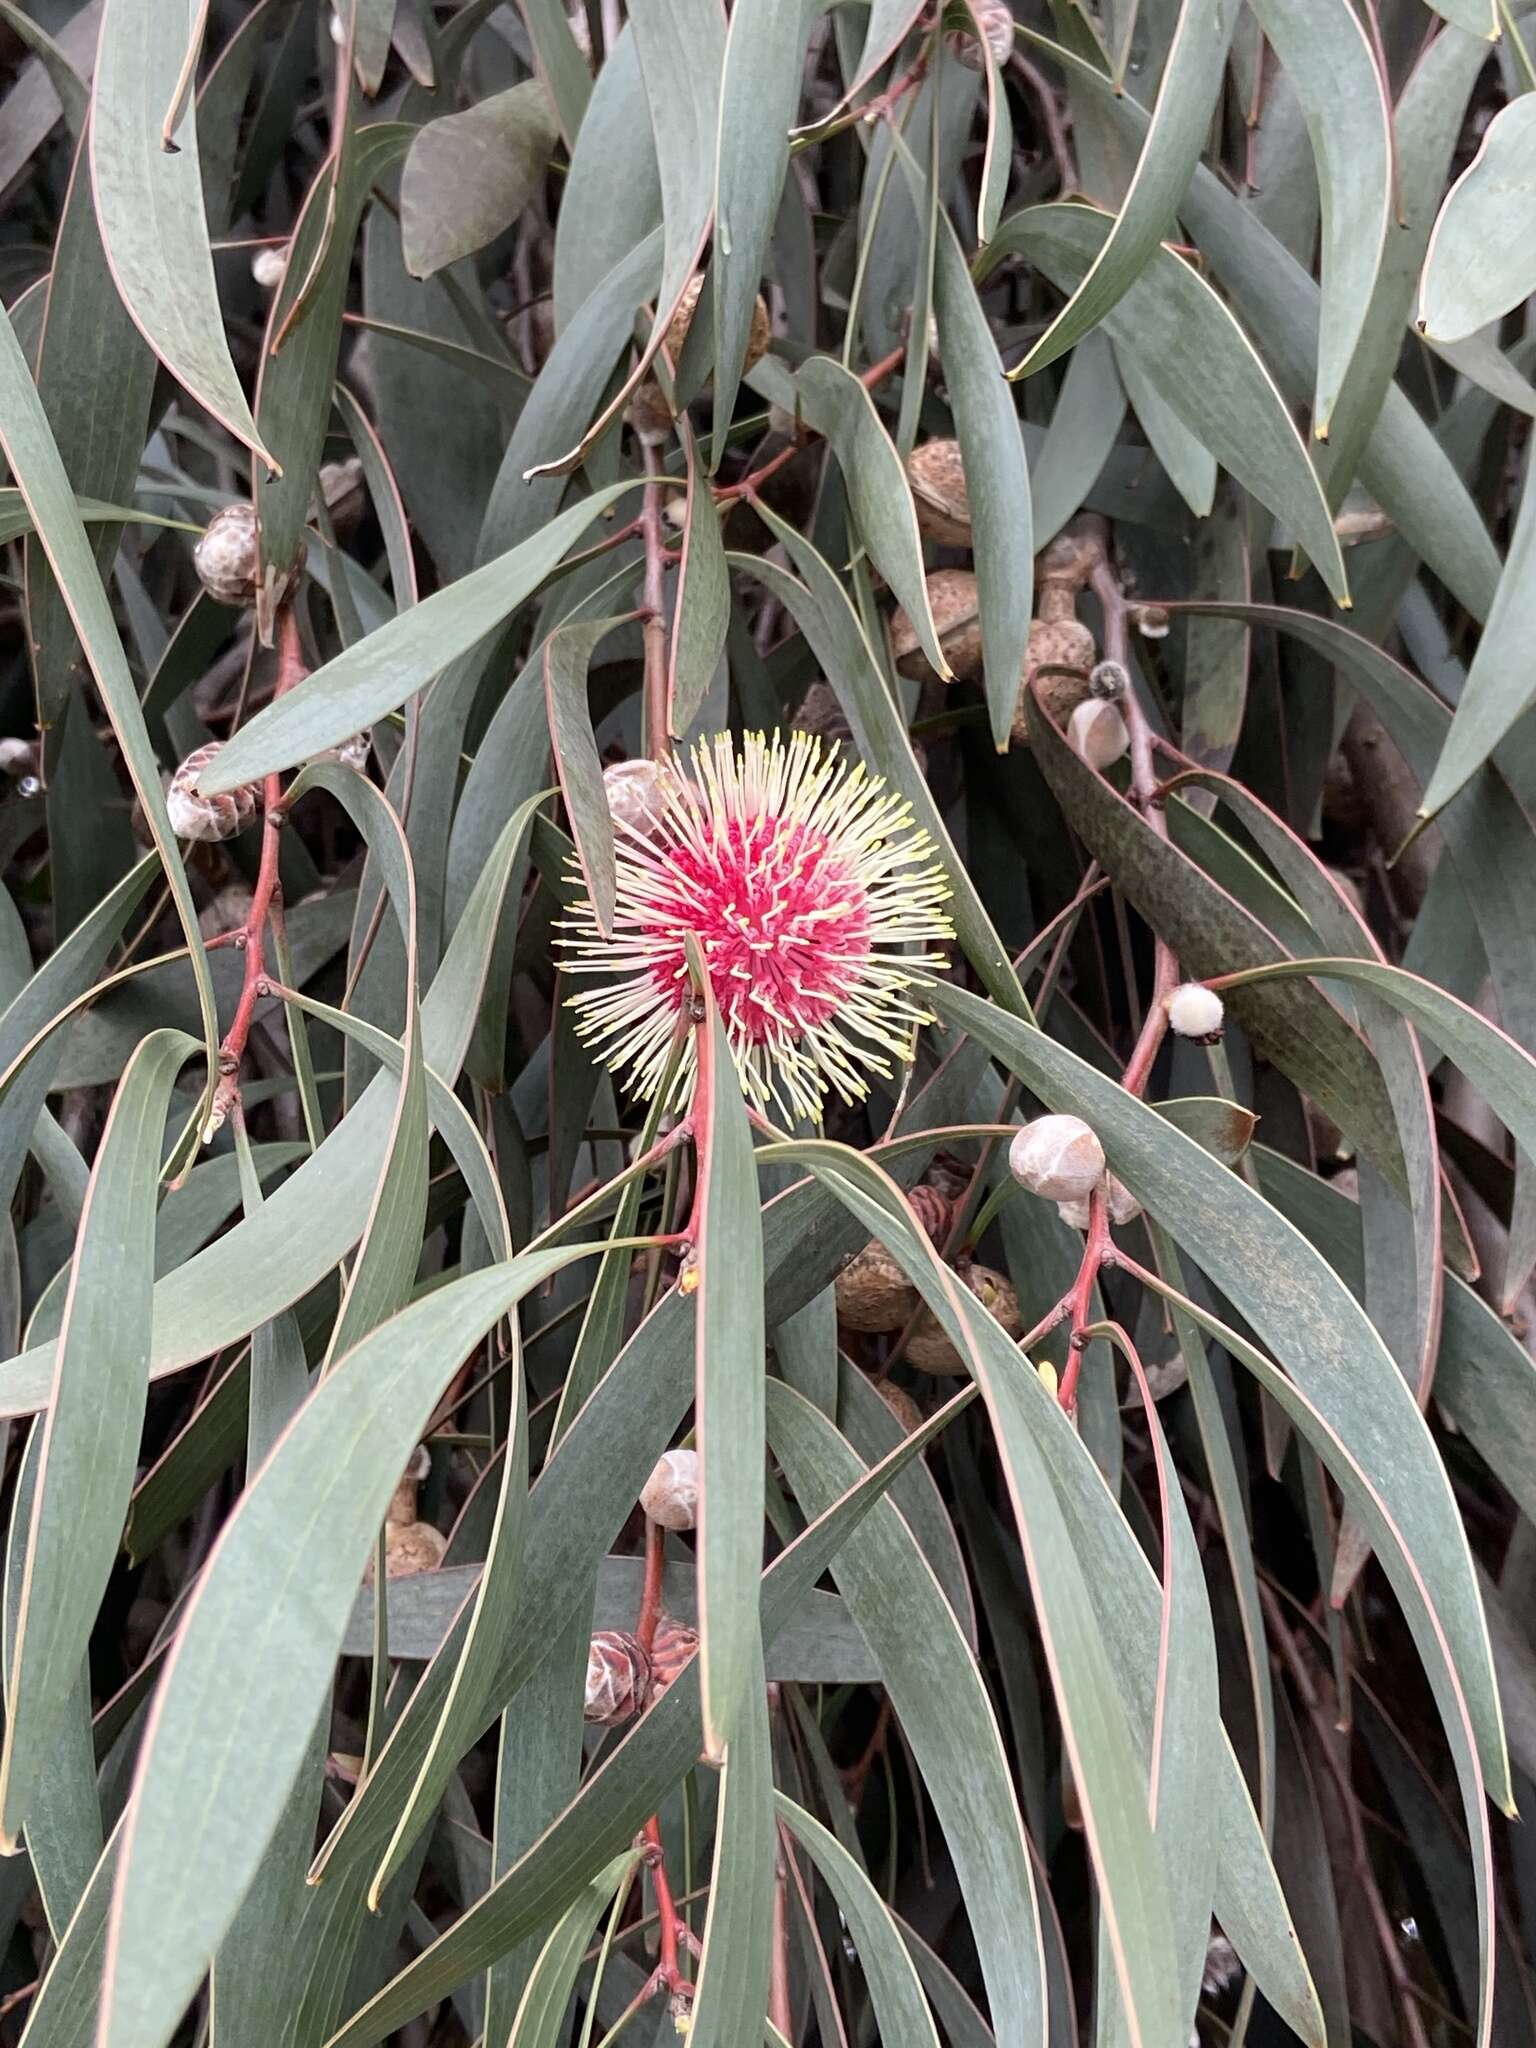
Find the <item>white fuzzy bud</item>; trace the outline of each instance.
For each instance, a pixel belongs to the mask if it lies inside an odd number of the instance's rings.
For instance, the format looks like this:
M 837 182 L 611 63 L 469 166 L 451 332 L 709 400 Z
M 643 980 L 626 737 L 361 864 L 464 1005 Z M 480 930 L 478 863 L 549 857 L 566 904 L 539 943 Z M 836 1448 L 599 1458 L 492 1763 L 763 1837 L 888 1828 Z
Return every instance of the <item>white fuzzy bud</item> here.
M 1076 706 L 1071 715 L 1068 728 L 1068 740 L 1075 752 L 1092 768 L 1101 771 L 1119 760 L 1127 750 L 1129 737 L 1125 722 L 1115 705 L 1097 698 L 1091 698 Z
M 1080 1119 L 1067 1115 L 1046 1115 L 1022 1127 L 1013 1138 L 1009 1152 L 1009 1167 L 1016 1180 L 1030 1192 L 1058 1202 L 1086 1199 L 1102 1178 L 1106 1165 L 1103 1149 L 1094 1131 Z
M 1110 1221 L 1117 1226 L 1129 1223 L 1142 1213 L 1141 1205 L 1130 1191 L 1113 1173 L 1106 1175 L 1104 1192 Z M 1090 1221 L 1090 1202 L 1086 1196 L 1077 1200 L 1060 1202 L 1057 1206 L 1062 1220 L 1075 1230 L 1086 1231 Z
M 1089 678 L 1090 688 L 1094 695 L 1111 702 L 1117 702 L 1125 696 L 1130 686 L 1129 673 L 1121 662 L 1109 659 L 1098 662 L 1090 671 Z
M 17 736 L 8 736 L 0 740 L 0 772 L 11 777 L 20 777 L 30 774 L 36 767 L 36 748 L 33 742 Z
M 1168 1000 L 1168 1016 L 1171 1027 L 1178 1035 L 1205 1044 L 1218 1043 L 1223 1033 L 1224 1007 L 1221 997 L 1214 991 L 1199 983 L 1189 982 L 1177 987 Z
M 692 1529 L 696 1523 L 700 1485 L 698 1452 L 691 1449 L 673 1449 L 664 1453 L 655 1466 L 640 1495 L 640 1502 L 648 1518 L 662 1527 L 674 1531 Z
M 167 813 L 172 830 L 178 838 L 203 842 L 219 842 L 233 837 L 248 826 L 256 815 L 259 799 L 258 786 L 250 783 L 217 795 L 206 795 L 197 787 L 200 774 L 221 752 L 221 742 L 212 742 L 194 751 L 182 762 L 168 784 L 165 797 Z
M 288 258 L 287 245 L 280 246 L 268 245 L 257 249 L 251 259 L 251 274 L 257 285 L 267 290 L 274 290 L 281 284 L 286 273 Z

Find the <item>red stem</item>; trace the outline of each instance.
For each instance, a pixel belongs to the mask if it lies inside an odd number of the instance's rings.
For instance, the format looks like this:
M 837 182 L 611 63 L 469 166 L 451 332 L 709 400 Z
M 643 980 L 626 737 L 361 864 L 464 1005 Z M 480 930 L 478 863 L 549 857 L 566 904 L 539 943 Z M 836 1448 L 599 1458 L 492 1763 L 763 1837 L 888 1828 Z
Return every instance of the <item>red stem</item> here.
M 223 938 L 244 950 L 244 968 L 241 992 L 230 1027 L 221 1043 L 218 1059 L 219 1074 L 210 1119 L 210 1133 L 218 1129 L 238 1103 L 240 1074 L 257 1003 L 266 991 L 265 945 L 269 916 L 280 895 L 279 867 L 280 835 L 283 822 L 281 777 L 276 771 L 265 778 L 263 788 L 263 829 L 258 874 L 245 924 Z M 288 693 L 307 673 L 296 614 L 291 603 L 282 604 L 277 620 L 278 668 L 273 701 Z

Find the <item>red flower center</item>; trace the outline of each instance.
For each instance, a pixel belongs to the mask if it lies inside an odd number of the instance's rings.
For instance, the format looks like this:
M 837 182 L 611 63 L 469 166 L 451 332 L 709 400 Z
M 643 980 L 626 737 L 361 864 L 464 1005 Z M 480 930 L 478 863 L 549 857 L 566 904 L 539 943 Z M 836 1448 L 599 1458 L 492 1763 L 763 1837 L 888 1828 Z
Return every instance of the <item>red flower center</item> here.
M 687 990 L 685 936 L 693 933 L 704 952 L 714 995 L 726 1025 L 756 1044 L 821 1025 L 836 1013 L 868 957 L 871 920 L 867 892 L 829 839 L 800 823 L 762 814 L 753 820 L 712 818 L 696 843 L 685 842 L 670 850 L 668 866 L 676 904 L 656 903 L 645 934 L 666 944 L 667 956 L 653 967 L 655 988 L 675 1014 Z

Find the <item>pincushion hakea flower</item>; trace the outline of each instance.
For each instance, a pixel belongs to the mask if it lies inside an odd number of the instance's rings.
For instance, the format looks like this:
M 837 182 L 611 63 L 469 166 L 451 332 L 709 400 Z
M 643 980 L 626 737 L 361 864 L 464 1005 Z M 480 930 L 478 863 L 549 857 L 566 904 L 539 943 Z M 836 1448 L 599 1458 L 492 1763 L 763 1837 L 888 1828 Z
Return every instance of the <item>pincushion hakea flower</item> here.
M 744 1089 L 753 1105 L 817 1117 L 829 1086 L 848 1102 L 866 1094 L 869 1074 L 890 1075 L 892 1061 L 908 1057 L 911 1029 L 929 1018 L 908 992 L 923 986 L 943 957 L 902 953 L 902 947 L 953 936 L 942 906 L 950 893 L 928 834 L 915 824 L 905 801 L 810 734 L 747 735 L 739 754 L 729 734 L 701 744 L 664 778 L 662 815 L 643 834 L 616 817 L 617 891 L 612 937 L 603 938 L 590 901 L 580 902 L 559 943 L 563 970 L 608 978 L 571 998 L 581 1036 L 644 1097 L 660 1086 L 689 987 L 685 941 L 698 939 Z M 689 1043 L 678 1098 L 685 1099 L 694 1060 Z

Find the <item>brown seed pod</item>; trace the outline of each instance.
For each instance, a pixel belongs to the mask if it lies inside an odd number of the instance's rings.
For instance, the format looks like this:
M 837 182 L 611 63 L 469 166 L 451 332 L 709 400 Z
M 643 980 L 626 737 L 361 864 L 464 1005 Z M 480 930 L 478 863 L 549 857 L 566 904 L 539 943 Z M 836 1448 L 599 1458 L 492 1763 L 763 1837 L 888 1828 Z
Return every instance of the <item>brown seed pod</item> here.
M 698 1650 L 699 1636 L 695 1628 L 664 1614 L 659 1619 L 650 1655 L 651 1683 L 650 1698 L 657 1699 L 673 1683 Z
M 886 1379 L 876 1379 L 869 1383 L 903 1430 L 908 1434 L 920 1427 L 924 1419 L 923 1412 L 910 1392 Z
M 227 840 L 250 825 L 257 811 L 259 791 L 255 784 L 241 785 L 232 791 L 213 796 L 203 794 L 195 787 L 201 771 L 222 751 L 222 742 L 213 742 L 193 751 L 179 766 L 166 789 L 166 805 L 172 829 L 180 839 L 210 842 Z
M 661 438 L 670 430 L 674 414 L 657 379 L 645 377 L 631 398 L 628 409 L 631 424 L 643 438 Z M 705 280 L 702 270 L 691 277 L 669 322 L 663 345 L 675 373 L 696 311 Z M 772 335 L 771 319 L 765 299 L 760 293 L 755 300 L 743 369 L 750 370 L 768 350 Z
M 448 1541 L 434 1525 L 420 1520 L 404 1525 L 387 1524 L 385 1530 L 386 1578 L 391 1579 L 410 1576 L 434 1570 L 442 1563 Z
M 1000 66 L 1006 63 L 1014 48 L 1015 28 L 1013 12 L 1007 0 L 974 0 L 971 10 L 994 62 Z M 951 30 L 946 39 L 950 50 L 966 68 L 978 71 L 984 69 L 984 61 L 973 28 Z
M 878 1240 L 872 1240 L 835 1279 L 837 1318 L 849 1329 L 882 1334 L 901 1328 L 918 1304 L 918 1295 L 893 1255 Z
M 1098 654 L 1091 630 L 1074 616 L 1051 619 L 1038 617 L 1031 621 L 1020 692 L 1011 729 L 1012 741 L 1021 744 L 1027 741 L 1030 700 L 1037 682 L 1042 706 L 1055 725 L 1064 725 L 1076 708 L 1090 696 L 1089 676 Z
M 906 1352 L 911 1364 L 936 1375 L 964 1374 L 969 1368 L 931 1311 L 925 1307 L 918 1315 Z M 1005 1276 L 978 1264 L 970 1263 L 957 1269 L 957 1276 L 998 1321 L 1011 1339 L 1017 1339 L 1023 1331 L 1016 1291 Z
M 636 1637 L 624 1630 L 599 1630 L 590 1639 L 585 1685 L 584 1721 L 603 1726 L 618 1725 L 644 1709 L 649 1692 L 652 1671 L 649 1658 Z
M 249 501 L 237 501 L 222 508 L 209 523 L 193 547 L 194 566 L 205 590 L 216 600 L 230 606 L 252 606 L 256 601 L 259 578 L 259 551 L 255 508 Z
M 700 1486 L 700 1464 L 698 1452 L 692 1449 L 672 1449 L 661 1455 L 640 1493 L 640 1503 L 648 1519 L 666 1529 L 677 1531 L 690 1530 L 696 1525 Z
M 839 743 L 847 742 L 851 737 L 851 730 L 835 692 L 827 682 L 818 679 L 812 682 L 790 720 L 791 729 L 808 732 Z
M 920 530 L 938 545 L 965 548 L 971 546 L 971 527 L 968 494 L 958 440 L 937 438 L 914 447 L 907 459 L 906 470 Z
M 979 619 L 977 578 L 970 570 L 943 569 L 932 572 L 926 580 L 929 603 L 941 647 L 956 678 L 969 680 L 979 674 L 982 663 L 982 643 Z M 920 680 L 933 672 L 909 616 L 898 606 L 890 621 L 891 654 L 900 673 Z

